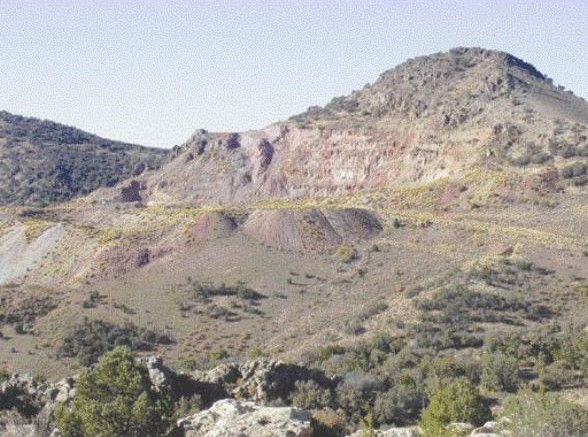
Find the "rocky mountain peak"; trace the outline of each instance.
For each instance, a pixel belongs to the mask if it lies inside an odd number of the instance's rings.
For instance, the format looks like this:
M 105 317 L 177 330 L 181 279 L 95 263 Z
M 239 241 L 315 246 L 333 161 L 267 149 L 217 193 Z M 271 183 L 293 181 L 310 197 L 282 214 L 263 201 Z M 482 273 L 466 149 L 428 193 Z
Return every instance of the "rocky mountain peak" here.
M 429 182 L 454 177 L 474 168 L 501 169 L 517 173 L 529 167 L 535 172 L 545 171 L 556 163 L 563 168 L 576 165 L 575 161 L 563 162 L 559 159 L 582 158 L 588 154 L 588 103 L 557 86 L 529 63 L 507 53 L 479 48 L 456 48 L 447 52 L 414 58 L 381 74 L 375 82 L 345 96 L 335 98 L 323 107 L 313 107 L 285 122 L 280 122 L 257 131 L 216 133 L 198 129 L 183 146 L 173 151 L 175 159 L 155 174 L 141 180 L 146 203 L 172 202 L 202 205 L 246 204 L 260 200 L 284 197 L 292 199 L 313 196 L 325 197 L 359 192 L 366 189 L 382 189 L 396 184 Z M 573 180 L 575 185 L 583 184 L 584 170 L 578 170 L 581 180 Z
M 431 55 L 421 56 L 409 60 L 385 72 L 380 76 L 381 80 L 401 74 L 435 76 L 441 75 L 445 77 L 449 74 L 457 75 L 475 67 L 483 67 L 484 72 L 488 73 L 493 72 L 501 73 L 518 71 L 539 80 L 546 80 L 546 76 L 541 73 L 532 65 L 508 53 L 502 51 L 490 50 L 477 47 L 458 47 L 445 52 L 439 52 Z M 472 71 L 479 73 L 481 69 Z
M 382 73 L 376 81 L 347 96 L 336 97 L 324 107 L 312 107 L 307 111 L 291 119 L 295 121 L 306 121 L 314 119 L 330 120 L 339 119 L 343 116 L 378 118 L 389 115 L 407 116 L 413 119 L 436 113 L 440 107 L 463 107 L 474 101 L 482 102 L 503 97 L 510 97 L 514 93 L 525 93 L 532 90 L 559 91 L 549 79 L 532 65 L 514 56 L 504 52 L 479 48 L 458 47 L 448 51 L 414 58 Z

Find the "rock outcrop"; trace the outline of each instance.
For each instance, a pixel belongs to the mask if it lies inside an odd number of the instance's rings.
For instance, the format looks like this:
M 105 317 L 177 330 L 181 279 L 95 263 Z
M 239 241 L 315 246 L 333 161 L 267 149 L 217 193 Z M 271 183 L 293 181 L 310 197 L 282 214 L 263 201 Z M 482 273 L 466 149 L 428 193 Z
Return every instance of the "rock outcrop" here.
M 485 423 L 482 427 L 476 428 L 471 432 L 471 437 L 500 437 L 506 435 L 506 434 L 500 431 L 501 427 L 499 423 L 494 421 L 490 421 Z
M 191 375 L 194 380 L 201 383 L 207 383 L 221 387 L 231 396 L 254 401 L 260 403 L 267 403 L 279 399 L 286 400 L 294 389 L 296 381 L 314 380 L 319 386 L 326 388 L 334 387 L 336 382 L 326 377 L 321 373 L 298 365 L 272 360 L 255 360 L 239 364 L 224 364 L 206 372 L 195 372 Z
M 0 384 L 0 397 L 3 403 L 8 404 L 1 406 L 7 409 L 13 408 L 20 412 L 34 413 L 48 406 L 54 406 L 60 402 L 69 402 L 75 394 L 75 390 L 74 386 L 75 382 L 75 378 L 66 378 L 56 383 L 52 384 L 38 381 L 30 375 L 24 375 L 14 374 Z
M 170 369 L 163 365 L 163 360 L 159 357 L 153 356 L 146 359 L 146 364 L 151 382 L 158 390 L 163 390 L 170 389 L 172 385 L 173 374 Z
M 413 427 L 414 428 L 392 428 L 385 430 L 376 430 L 372 431 L 371 436 L 374 437 L 421 437 L 422 435 L 418 429 Z M 364 437 L 364 431 L 360 430 L 348 436 L 349 437 Z
M 184 431 L 186 437 L 310 437 L 312 433 L 311 424 L 311 412 L 291 407 L 271 407 L 259 406 L 252 402 L 230 399 L 226 399 L 217 402 L 209 409 L 178 421 L 178 427 Z

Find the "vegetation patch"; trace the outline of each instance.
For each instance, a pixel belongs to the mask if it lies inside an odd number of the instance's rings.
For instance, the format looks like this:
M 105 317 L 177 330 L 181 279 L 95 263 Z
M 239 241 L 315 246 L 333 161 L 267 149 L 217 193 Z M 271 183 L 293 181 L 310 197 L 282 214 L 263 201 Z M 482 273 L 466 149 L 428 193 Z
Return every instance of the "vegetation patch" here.
M 249 287 L 244 283 L 240 282 L 235 285 L 220 284 L 216 285 L 212 283 L 193 281 L 189 278 L 188 283 L 182 286 L 186 288 L 188 299 L 183 301 L 179 304 L 180 311 L 187 317 L 191 314 L 200 314 L 205 315 L 213 319 L 222 319 L 229 322 L 235 322 L 240 320 L 246 315 L 253 315 L 260 316 L 264 313 L 258 308 L 260 301 L 268 297 Z
M 588 410 L 572 403 L 552 393 L 536 393 L 529 390 L 525 390 L 520 393 L 507 398 L 501 415 L 504 420 L 501 421 L 503 429 L 511 435 L 516 436 L 530 436 L 557 437 L 561 436 L 578 437 L 585 436 L 588 431 Z
M 57 303 L 52 297 L 29 297 L 20 299 L 14 296 L 0 298 L 0 325 L 5 324 L 9 324 L 14 325 L 17 332 L 22 334 L 28 332 L 32 327 L 37 318 L 42 317 L 46 315 L 57 307 Z
M 76 383 L 76 394 L 70 406 L 61 404 L 56 411 L 56 424 L 64 437 L 92 436 L 106 435 L 114 437 L 141 436 L 154 437 L 165 435 L 173 423 L 174 406 L 170 391 L 158 390 L 152 385 L 147 367 L 143 364 L 136 361 L 128 348 L 118 348 L 103 357 L 94 369 L 85 370 Z
M 15 115 L 0 110 L 0 137 L 6 141 L 0 149 L 0 204 L 43 205 L 66 200 L 89 193 L 100 187 L 111 186 L 129 177 L 140 174 L 145 170 L 157 168 L 165 162 L 169 153 L 165 150 L 149 148 L 107 140 L 71 127 L 47 121 Z
M 72 332 L 65 336 L 62 343 L 57 352 L 59 357 L 76 357 L 82 365 L 89 365 L 95 363 L 102 355 L 118 346 L 125 346 L 134 351 L 152 351 L 159 345 L 167 345 L 173 342 L 169 335 L 160 333 L 128 323 L 120 326 L 100 320 L 90 320 L 84 317 L 84 320 L 75 326 Z

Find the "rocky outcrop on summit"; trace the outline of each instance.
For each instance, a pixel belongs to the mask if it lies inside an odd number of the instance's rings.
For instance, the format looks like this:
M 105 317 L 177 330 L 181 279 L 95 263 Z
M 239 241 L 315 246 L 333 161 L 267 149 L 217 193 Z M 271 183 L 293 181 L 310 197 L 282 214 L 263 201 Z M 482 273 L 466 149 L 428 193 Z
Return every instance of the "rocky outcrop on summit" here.
M 482 112 L 484 104 L 514 91 L 548 90 L 551 85 L 550 80 L 531 65 L 507 53 L 485 49 L 460 47 L 451 50 L 447 53 L 438 53 L 409 60 L 404 63 L 381 74 L 376 82 L 348 96 L 335 98 L 323 108 L 316 108 L 293 118 L 299 120 L 318 117 L 325 118 L 334 118 L 344 113 L 380 117 L 393 114 L 405 116 L 412 120 L 433 117 L 442 125 L 457 125 L 462 123 L 468 118 Z M 476 105 L 471 105 L 473 99 L 477 101 Z

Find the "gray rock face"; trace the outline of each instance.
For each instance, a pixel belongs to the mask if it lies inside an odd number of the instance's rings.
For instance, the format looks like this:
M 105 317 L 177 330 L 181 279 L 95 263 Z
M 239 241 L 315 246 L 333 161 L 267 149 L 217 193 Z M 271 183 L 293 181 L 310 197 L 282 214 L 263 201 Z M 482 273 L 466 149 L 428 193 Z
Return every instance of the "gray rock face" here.
M 447 427 L 451 432 L 457 436 L 464 436 L 468 435 L 472 432 L 475 427 L 471 424 L 469 423 L 459 422 L 450 423 Z
M 492 422 L 487 422 L 481 427 L 474 429 L 471 434 L 471 437 L 498 437 L 506 435 L 499 431 L 500 426 L 498 422 L 490 421 Z
M 75 381 L 73 378 L 66 378 L 54 384 L 49 386 L 46 392 L 49 397 L 49 400 L 55 403 L 66 403 L 70 402 L 75 394 L 75 387 L 74 389 Z
M 31 375 L 25 375 L 13 374 L 10 378 L 0 384 L 0 394 L 9 405 L 13 405 L 15 409 L 20 406 L 32 409 L 40 409 L 50 398 L 47 396 L 48 386 L 35 380 Z
M 318 373 L 303 367 L 278 361 L 268 360 L 255 360 L 240 364 L 224 364 L 209 371 L 192 373 L 192 378 L 199 382 L 222 386 L 230 397 L 249 399 L 259 403 L 265 403 L 280 399 L 286 399 L 293 389 L 296 381 L 305 380 L 314 380 L 320 387 L 331 387 L 333 381 Z
M 37 437 L 51 434 L 51 437 L 59 437 L 55 430 L 52 432 L 52 416 L 58 403 L 67 403 L 71 401 L 75 393 L 75 378 L 67 378 L 52 384 L 37 381 L 30 375 L 13 374 L 9 379 L 0 384 L 0 398 L 6 405 L 7 409 L 12 409 L 13 416 L 2 428 L 0 424 L 0 435 L 8 437 Z M 32 424 L 19 415 L 23 413 L 35 415 Z
M 499 426 L 498 422 L 487 422 L 482 427 L 476 428 L 472 425 L 468 423 L 456 423 L 448 424 L 448 429 L 450 429 L 453 435 L 457 436 L 478 437 L 506 437 L 507 435 L 499 431 Z M 418 427 L 411 427 L 409 428 L 392 428 L 385 430 L 376 430 L 372 432 L 372 437 L 422 437 L 422 434 Z M 363 431 L 360 430 L 346 437 L 363 437 Z
M 311 413 L 307 411 L 289 407 L 265 407 L 257 405 L 252 402 L 228 399 L 217 402 L 209 409 L 178 421 L 178 426 L 184 430 L 186 437 L 311 437 Z
M 33 425 L 9 423 L 6 426 L 5 430 L 3 430 L 1 435 L 4 437 L 37 437 L 37 433 Z
M 166 388 L 170 388 L 171 384 L 171 372 L 168 368 L 164 366 L 162 359 L 159 357 L 152 356 L 147 359 L 146 364 L 149 373 L 149 377 L 154 387 L 160 390 Z
M 75 393 L 74 385 L 76 381 L 72 378 L 67 378 L 53 384 L 49 384 L 37 381 L 30 375 L 25 375 L 13 374 L 10 378 L 0 384 L 0 396 L 4 397 L 5 401 L 12 405 L 16 409 L 39 410 L 46 408 L 52 410 L 57 404 L 62 402 L 67 403 L 72 399 Z
M 415 428 L 391 428 L 386 430 L 376 430 L 372 432 L 372 437 L 420 437 L 423 435 Z M 359 430 L 347 437 L 363 437 L 363 431 Z

